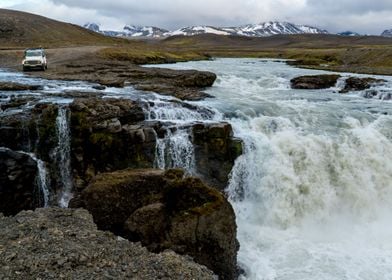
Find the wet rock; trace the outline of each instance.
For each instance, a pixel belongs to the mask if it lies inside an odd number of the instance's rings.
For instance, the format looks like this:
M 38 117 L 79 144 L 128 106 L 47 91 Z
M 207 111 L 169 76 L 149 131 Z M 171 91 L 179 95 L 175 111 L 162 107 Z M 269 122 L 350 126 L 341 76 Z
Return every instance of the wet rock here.
M 4 110 L 13 109 L 17 109 L 21 107 L 25 106 L 38 100 L 37 98 L 33 97 L 25 97 L 27 96 L 18 97 L 12 96 L 9 101 L 0 105 L 0 109 L 6 111 Z
M 103 93 L 97 92 L 84 92 L 69 90 L 65 90 L 64 92 L 56 93 L 50 93 L 47 95 L 54 96 L 65 98 L 93 98 L 102 97 L 103 95 Z
M 29 85 L 16 83 L 8 82 L 0 82 L 0 91 L 17 91 L 36 90 L 41 90 L 44 88 L 40 85 Z
M 85 210 L 79 209 L 75 210 L 54 208 L 46 208 L 33 211 L 24 211 L 13 217 L 0 217 L 0 246 L 1 250 L 0 265 L 0 279 L 7 279 L 138 279 L 142 280 L 159 279 L 218 279 L 215 275 L 205 267 L 197 264 L 188 258 L 177 255 L 172 251 L 168 251 L 158 254 L 150 253 L 139 244 L 133 243 L 109 233 L 97 230 L 90 214 Z
M 375 90 L 367 90 L 363 95 L 364 98 L 368 98 L 369 99 L 374 97 L 378 95 L 378 92 Z
M 371 78 L 369 77 L 365 78 L 353 77 L 349 77 L 345 82 L 345 87 L 339 92 L 342 93 L 346 93 L 352 91 L 362 91 L 371 88 L 371 86 L 378 84 L 381 84 L 387 81 L 380 79 Z
M 100 90 L 105 90 L 106 88 L 106 86 L 100 85 L 96 85 L 92 86 L 93 89 Z
M 195 149 L 195 158 L 198 175 L 212 186 L 217 187 L 218 189 L 223 191 L 227 186 L 229 175 L 234 165 L 235 159 L 242 154 L 242 141 L 233 137 L 233 133 L 231 125 L 227 123 L 209 124 L 199 123 L 194 125 L 193 126 L 193 142 Z
M 39 198 L 40 196 L 40 191 L 37 186 L 36 181 L 37 169 L 36 162 L 28 155 L 4 148 L 0 148 L 0 211 L 5 215 L 14 215 L 23 210 L 34 209 L 43 205 Z
M 379 95 L 379 99 L 386 100 L 392 100 L 392 93 L 390 92 L 381 92 Z
M 324 75 L 302 76 L 294 78 L 291 81 L 291 87 L 294 89 L 323 89 L 330 88 L 335 86 L 337 81 L 341 76 L 339 75 Z
M 199 178 L 183 178 L 183 172 L 179 170 L 170 170 L 166 171 L 150 169 L 144 170 L 136 170 L 129 169 L 110 173 L 99 174 L 86 189 L 81 193 L 80 197 L 72 200 L 70 206 L 75 207 L 85 207 L 93 216 L 99 228 L 117 233 L 133 241 L 140 241 L 152 251 L 159 252 L 167 249 L 171 249 L 179 253 L 193 257 L 196 262 L 205 265 L 219 275 L 223 279 L 234 279 L 236 268 L 236 256 L 238 249 L 238 243 L 236 239 L 236 228 L 234 211 L 223 195 L 218 191 L 205 185 Z
M 157 92 L 163 95 L 168 95 L 173 96 L 181 100 L 199 101 L 204 99 L 207 98 L 211 98 L 212 96 L 206 93 L 199 90 L 183 87 L 173 87 L 172 85 L 168 86 L 169 85 L 155 84 L 138 84 L 134 87 L 139 90 L 146 91 Z

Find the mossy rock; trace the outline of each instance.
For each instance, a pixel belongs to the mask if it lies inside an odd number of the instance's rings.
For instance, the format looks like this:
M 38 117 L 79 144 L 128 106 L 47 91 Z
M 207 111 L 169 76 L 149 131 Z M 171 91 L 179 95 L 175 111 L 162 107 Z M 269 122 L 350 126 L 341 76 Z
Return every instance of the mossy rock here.
M 140 241 L 146 247 L 155 252 L 159 252 L 168 249 L 191 256 L 197 262 L 205 265 L 216 273 L 223 279 L 234 279 L 236 271 L 236 256 L 238 249 L 238 243 L 236 239 L 236 228 L 234 210 L 221 192 L 206 185 L 199 178 L 184 178 L 183 170 L 167 170 L 145 169 L 141 170 L 127 169 L 110 173 L 104 173 L 97 176 L 86 189 L 82 191 L 81 196 L 73 199 L 70 205 L 74 207 L 85 207 L 93 216 L 96 223 L 100 229 L 108 230 L 134 241 Z

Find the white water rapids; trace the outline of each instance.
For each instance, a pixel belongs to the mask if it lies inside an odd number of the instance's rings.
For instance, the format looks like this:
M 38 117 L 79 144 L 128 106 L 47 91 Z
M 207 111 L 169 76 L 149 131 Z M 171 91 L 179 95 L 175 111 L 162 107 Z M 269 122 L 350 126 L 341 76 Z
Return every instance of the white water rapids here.
M 304 91 L 290 89 L 289 80 L 297 75 L 323 73 L 319 71 L 295 69 L 280 62 L 252 59 L 219 59 L 214 61 L 192 62 L 164 66 L 170 68 L 208 70 L 219 75 L 215 85 L 207 91 L 216 98 L 192 103 L 220 112 L 223 119 L 232 123 L 236 136 L 244 140 L 244 154 L 236 162 L 227 191 L 236 212 L 240 245 L 239 262 L 245 272 L 244 279 L 314 280 L 371 279 L 392 279 L 392 146 L 392 102 L 375 99 L 365 99 L 362 92 L 344 95 L 337 93 L 337 89 Z M 389 82 L 382 88 L 384 92 L 392 92 L 392 79 L 384 76 Z
M 380 94 L 372 99 L 365 99 L 366 92 L 338 94 L 338 88 L 325 90 L 291 90 L 289 84 L 291 78 L 306 74 L 317 74 L 325 72 L 293 68 L 282 62 L 262 59 L 218 59 L 213 61 L 190 62 L 160 66 L 170 68 L 208 70 L 217 74 L 218 78 L 213 87 L 206 91 L 216 98 L 191 103 L 185 106 L 172 98 L 149 93 L 142 93 L 129 87 L 122 89 L 108 88 L 102 92 L 108 96 L 145 100 L 149 106 L 146 110 L 147 119 L 166 122 L 170 128 L 158 144 L 156 166 L 161 168 L 182 167 L 194 175 L 194 159 L 189 124 L 196 121 L 203 122 L 227 121 L 232 124 L 235 136 L 244 140 L 244 154 L 236 160 L 227 192 L 236 213 L 240 246 L 238 258 L 240 266 L 244 269 L 243 279 L 258 280 L 392 280 L 392 138 L 392 101 L 385 101 L 378 98 L 392 93 L 392 77 L 381 77 L 388 81 L 384 86 L 375 88 Z M 68 160 L 70 143 L 66 107 L 60 107 L 57 123 L 59 138 L 57 153 L 64 183 L 60 204 L 64 206 L 68 203 L 72 181 L 67 181 L 70 173 Z M 19 93 L 44 96 L 66 90 L 91 91 L 91 84 L 80 82 L 45 81 L 29 78 L 22 75 L 0 71 L 0 80 L 12 80 L 27 83 L 45 83 L 43 92 Z M 46 97 L 42 102 L 58 102 L 59 96 Z M 0 101 L 10 99 L 7 93 L 1 93 Z M 337 87 L 342 87 L 344 78 L 338 82 Z M 15 111 L 7 111 L 0 114 L 11 114 Z

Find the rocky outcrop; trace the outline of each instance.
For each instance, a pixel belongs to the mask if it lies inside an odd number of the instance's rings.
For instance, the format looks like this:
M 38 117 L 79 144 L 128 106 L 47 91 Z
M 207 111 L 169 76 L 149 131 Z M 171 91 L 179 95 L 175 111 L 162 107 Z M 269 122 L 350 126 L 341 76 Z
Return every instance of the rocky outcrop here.
M 92 60 L 88 58 L 84 61 L 77 61 L 59 66 L 53 71 L 31 73 L 31 75 L 36 75 L 51 79 L 66 80 L 82 80 L 97 83 L 103 86 L 114 87 L 123 87 L 127 85 L 132 85 L 137 89 L 143 90 L 148 92 L 153 91 L 161 94 L 174 96 L 183 100 L 200 100 L 210 96 L 202 90 L 205 88 L 212 86 L 217 76 L 213 73 L 204 71 L 188 70 L 176 70 L 161 68 L 152 68 L 142 67 L 126 62 L 101 60 L 96 57 Z
M 294 89 L 324 89 L 333 87 L 336 85 L 337 81 L 341 76 L 332 74 L 331 75 L 327 74 L 323 75 L 303 76 L 302 76 L 291 79 L 291 87 Z
M 27 210 L 42 206 L 42 201 L 40 201 L 40 191 L 36 183 L 37 171 L 37 164 L 29 155 L 4 148 L 0 148 L 0 213 L 7 215 L 14 215 L 23 210 Z
M 166 251 L 159 254 L 150 253 L 139 244 L 133 243 L 109 233 L 97 230 L 90 214 L 85 210 L 80 209 L 74 210 L 69 209 L 47 208 L 34 211 L 24 211 L 13 217 L 0 217 L 0 279 L 137 279 L 144 280 L 159 279 L 218 279 L 213 273 L 203 266 L 198 265 L 188 258 L 178 255 L 171 251 Z
M 71 104 L 69 108 L 71 112 L 72 156 L 72 165 L 75 172 L 75 177 L 76 186 L 83 189 L 97 172 L 105 172 L 129 168 L 148 168 L 153 166 L 155 157 L 156 135 L 154 130 L 141 122 L 145 119 L 142 108 L 135 102 L 129 100 L 119 99 L 105 99 L 90 98 L 86 99 L 77 99 Z
M 67 111 L 71 135 L 71 165 L 74 186 L 81 191 L 96 174 L 129 168 L 153 168 L 155 163 L 157 139 L 165 136 L 169 125 L 158 121 L 145 121 L 145 114 L 142 107 L 146 104 L 123 99 L 98 98 L 94 96 L 89 98 L 77 98 L 68 106 Z M 59 160 L 56 156 L 59 144 L 57 122 L 59 111 L 59 105 L 40 103 L 22 112 L 3 116 L 0 120 L 0 146 L 7 147 L 13 150 L 32 152 L 40 159 L 46 162 L 48 170 L 51 176 L 51 186 L 53 195 L 62 187 L 58 164 Z M 197 174 L 212 186 L 222 190 L 226 187 L 229 174 L 237 156 L 241 154 L 241 141 L 234 138 L 231 126 L 227 123 L 189 124 L 195 152 L 195 165 Z M 198 109 L 186 104 L 191 111 Z
M 0 91 L 18 91 L 35 90 L 39 90 L 43 88 L 41 85 L 30 85 L 17 83 L 7 82 L 0 82 Z
M 195 157 L 197 172 L 200 177 L 210 185 L 214 186 L 223 191 L 227 186 L 229 175 L 234 165 L 235 159 L 242 154 L 242 141 L 233 137 L 233 131 L 231 125 L 228 123 L 209 124 L 201 123 L 193 125 L 193 142 L 195 149 Z
M 130 169 L 111 173 L 99 174 L 79 197 L 72 199 L 70 206 L 75 207 L 84 207 L 89 210 L 100 229 L 110 230 L 133 241 L 140 241 L 152 251 L 159 252 L 170 248 L 178 253 L 192 256 L 196 262 L 205 265 L 216 273 L 223 279 L 234 279 L 236 268 L 236 254 L 238 250 L 238 243 L 236 239 L 236 228 L 234 212 L 231 206 L 221 193 L 205 185 L 200 179 L 192 178 L 183 178 L 183 172 L 179 170 L 170 170 L 166 171 L 150 169 L 144 170 L 134 170 Z
M 349 77 L 345 82 L 345 87 L 339 92 L 342 93 L 346 93 L 352 91 L 362 91 L 368 89 L 369 89 L 374 85 L 381 84 L 387 81 L 381 79 L 377 79 L 369 77 L 365 78 L 353 77 Z

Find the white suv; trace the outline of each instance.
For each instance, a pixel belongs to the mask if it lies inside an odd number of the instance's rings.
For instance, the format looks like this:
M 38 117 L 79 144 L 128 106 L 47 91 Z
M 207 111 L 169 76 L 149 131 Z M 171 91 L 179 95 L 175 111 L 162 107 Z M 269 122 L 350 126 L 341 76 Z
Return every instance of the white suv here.
M 29 49 L 25 50 L 23 62 L 22 63 L 23 67 L 23 71 L 26 71 L 32 69 L 40 69 L 44 71 L 47 69 L 47 64 L 46 55 L 44 49 L 40 48 L 36 48 L 38 49 Z

